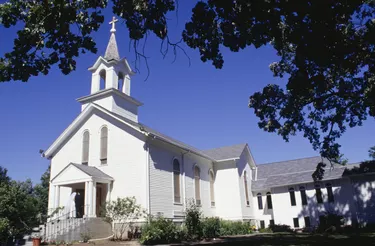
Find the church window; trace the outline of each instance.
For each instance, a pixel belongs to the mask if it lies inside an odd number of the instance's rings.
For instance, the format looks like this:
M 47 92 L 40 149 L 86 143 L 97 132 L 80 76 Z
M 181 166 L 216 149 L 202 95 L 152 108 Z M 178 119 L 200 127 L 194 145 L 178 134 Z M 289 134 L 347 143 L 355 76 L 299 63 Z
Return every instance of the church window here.
M 300 193 L 301 197 L 302 205 L 307 205 L 307 200 L 306 191 L 304 186 L 301 186 L 300 189 Z
M 258 205 L 258 209 L 260 210 L 264 209 L 263 208 L 262 196 L 261 193 L 258 193 L 257 195 Z
M 247 174 L 246 170 L 245 172 L 244 170 L 244 187 L 245 191 L 246 205 L 249 206 L 250 204 L 248 190 Z
M 209 173 L 210 183 L 210 192 L 211 206 L 215 206 L 215 198 L 214 185 L 215 179 L 214 174 L 212 170 L 211 169 Z
M 107 164 L 107 160 L 108 146 L 108 128 L 105 126 L 101 128 L 100 146 L 100 158 L 101 164 Z
M 82 149 L 82 164 L 84 165 L 88 165 L 89 157 L 89 142 L 90 136 L 89 131 L 85 131 L 83 134 Z
M 299 218 L 297 217 L 298 218 L 293 218 L 293 223 L 295 228 L 299 228 Z
M 310 226 L 311 228 L 310 217 L 306 216 L 308 217 L 304 217 L 305 227 L 309 228 Z
M 265 221 L 264 220 L 260 220 L 260 228 L 263 229 L 265 228 Z
M 327 183 L 326 186 L 328 197 L 328 202 L 333 203 L 334 201 L 334 197 L 332 187 L 333 186 L 329 183 Z
M 195 197 L 196 203 L 197 205 L 201 205 L 200 188 L 200 170 L 198 166 L 195 166 L 194 169 L 195 192 Z
M 99 72 L 100 79 L 100 83 L 99 88 L 100 90 L 104 90 L 105 88 L 106 75 L 106 71 L 104 69 Z
M 180 175 L 181 173 L 180 168 L 180 164 L 178 160 L 176 159 L 174 159 L 173 162 L 173 170 L 174 188 L 174 202 L 177 203 L 181 203 L 180 188 Z
M 316 185 L 315 187 L 316 195 L 317 203 L 323 203 L 322 193 L 321 190 L 320 185 Z
M 267 205 L 268 209 L 272 209 L 273 208 L 272 204 L 272 200 L 271 193 L 269 192 L 267 192 L 266 196 L 267 194 Z
M 296 206 L 296 201 L 294 188 L 290 188 L 289 191 L 290 196 L 291 206 Z

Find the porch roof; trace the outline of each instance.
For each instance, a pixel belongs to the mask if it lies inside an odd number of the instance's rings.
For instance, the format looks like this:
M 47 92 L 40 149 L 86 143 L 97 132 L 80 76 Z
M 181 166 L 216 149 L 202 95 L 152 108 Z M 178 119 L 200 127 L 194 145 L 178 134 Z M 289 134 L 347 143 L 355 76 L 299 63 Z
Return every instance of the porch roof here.
M 95 167 L 79 164 L 73 163 L 71 163 L 68 165 L 59 172 L 56 176 L 51 179 L 51 182 L 62 182 L 77 181 L 82 180 L 87 178 L 91 178 L 99 180 L 106 180 L 110 181 L 114 180 L 113 178 L 105 173 L 99 169 Z

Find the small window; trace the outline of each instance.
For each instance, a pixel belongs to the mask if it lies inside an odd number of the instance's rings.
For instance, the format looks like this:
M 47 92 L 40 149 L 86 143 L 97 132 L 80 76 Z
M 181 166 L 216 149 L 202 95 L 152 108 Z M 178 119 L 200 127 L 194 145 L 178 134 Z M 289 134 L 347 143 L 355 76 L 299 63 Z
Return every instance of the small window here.
M 258 204 L 258 209 L 261 210 L 263 209 L 262 197 L 261 193 L 259 193 L 257 194 Z
M 305 227 L 309 228 L 310 226 L 311 228 L 310 217 L 306 216 L 308 217 L 304 217 Z
M 327 183 L 326 186 L 328 197 L 328 202 L 333 203 L 334 203 L 334 197 L 332 187 L 333 186 L 329 183 Z
M 300 192 L 301 196 L 302 205 L 307 205 L 307 199 L 305 187 L 301 186 L 300 188 Z
M 89 147 L 90 135 L 89 131 L 85 131 L 83 135 L 83 139 L 82 154 L 82 164 L 84 165 L 88 165 L 89 157 Z
M 179 203 L 181 202 L 180 189 L 180 164 L 178 160 L 176 159 L 174 159 L 173 162 L 173 170 L 174 188 L 174 201 L 175 203 Z
M 248 190 L 247 176 L 247 172 L 245 170 L 244 173 L 244 185 L 245 193 L 246 201 L 246 205 L 249 206 L 250 204 Z
M 265 227 L 265 222 L 266 221 L 262 220 L 261 219 L 260 224 L 261 229 L 264 229 Z
M 321 189 L 319 185 L 317 185 L 315 186 L 316 194 L 317 203 L 323 203 L 323 201 Z
M 296 206 L 296 201 L 294 188 L 291 188 L 289 189 L 290 197 L 291 206 Z
M 101 164 L 107 164 L 107 160 L 108 146 L 108 128 L 104 126 L 104 127 L 101 128 L 101 133 L 100 150 L 100 158 Z
M 299 219 L 297 218 L 293 218 L 293 223 L 295 228 L 299 228 Z
M 209 172 L 210 178 L 210 194 L 211 202 L 211 206 L 215 206 L 215 198 L 214 185 L 215 179 L 213 171 L 212 170 Z
M 197 205 L 201 205 L 200 188 L 200 170 L 198 166 L 195 166 L 194 168 L 194 172 L 195 188 L 195 197 L 196 203 Z
M 267 192 L 266 196 L 267 194 L 267 205 L 268 209 L 272 209 L 273 208 L 272 201 L 271 193 L 269 192 Z
M 275 224 L 273 219 L 269 221 L 269 225 L 272 226 L 276 225 Z

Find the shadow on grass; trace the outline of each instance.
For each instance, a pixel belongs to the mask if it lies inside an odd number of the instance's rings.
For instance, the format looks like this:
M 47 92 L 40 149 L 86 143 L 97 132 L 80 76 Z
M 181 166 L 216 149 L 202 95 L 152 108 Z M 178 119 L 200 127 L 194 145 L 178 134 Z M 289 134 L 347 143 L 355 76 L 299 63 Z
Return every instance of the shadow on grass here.
M 353 245 L 357 244 L 364 245 L 375 245 L 375 233 L 369 233 L 345 235 L 340 234 L 332 235 L 326 235 L 318 234 L 314 235 L 308 234 L 301 234 L 276 233 L 272 234 L 264 234 L 248 236 L 240 237 L 223 237 L 224 240 L 220 240 L 208 242 L 200 243 L 192 243 L 188 245 L 208 244 L 223 245 L 249 245 L 256 246 L 291 245 L 299 246 L 320 245 Z

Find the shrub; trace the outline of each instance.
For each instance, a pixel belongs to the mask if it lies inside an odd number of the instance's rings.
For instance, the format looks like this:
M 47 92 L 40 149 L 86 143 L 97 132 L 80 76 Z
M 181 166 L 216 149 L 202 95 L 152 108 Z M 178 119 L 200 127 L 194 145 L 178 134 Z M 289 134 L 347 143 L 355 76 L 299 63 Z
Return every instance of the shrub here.
M 262 228 L 258 230 L 260 231 L 258 232 L 263 233 L 272 233 L 272 230 L 269 228 Z
M 204 238 L 216 238 L 220 236 L 220 231 L 221 223 L 219 218 L 215 217 L 210 217 L 212 218 L 205 218 L 202 222 L 202 234 Z
M 221 220 L 220 227 L 220 235 L 224 236 L 229 235 L 243 235 L 248 234 L 252 232 L 250 224 L 239 221 L 231 221 Z
M 180 242 L 185 239 L 186 234 L 185 230 L 181 227 L 176 226 L 176 225 L 172 220 L 161 217 L 156 218 L 150 218 L 147 224 L 142 227 L 142 231 L 140 239 L 140 244 L 161 244 L 176 243 Z
M 190 201 L 185 211 L 185 223 L 187 231 L 189 237 L 194 240 L 199 239 L 202 237 L 202 224 L 201 226 L 202 218 L 202 213 L 199 206 L 195 204 L 195 202 L 194 201 Z
M 321 216 L 320 217 L 320 221 L 319 225 L 317 229 L 318 232 L 335 232 L 340 231 L 344 223 L 344 217 L 335 213 L 331 212 L 328 212 Z
M 80 235 L 82 242 L 87 243 L 92 237 L 92 236 L 89 229 L 86 227 L 84 231 L 80 233 Z
M 123 235 L 128 229 L 132 222 L 133 221 L 138 219 L 144 215 L 144 212 L 140 205 L 136 201 L 135 197 L 127 197 L 123 198 L 117 198 L 117 200 L 107 202 L 103 208 L 104 220 L 112 224 L 112 228 L 114 236 L 114 240 L 119 240 L 123 239 Z M 115 226 L 114 223 L 118 224 L 118 226 Z
M 291 232 L 293 231 L 290 227 L 289 225 L 281 224 L 276 224 L 274 225 L 269 225 L 269 229 L 273 232 Z

